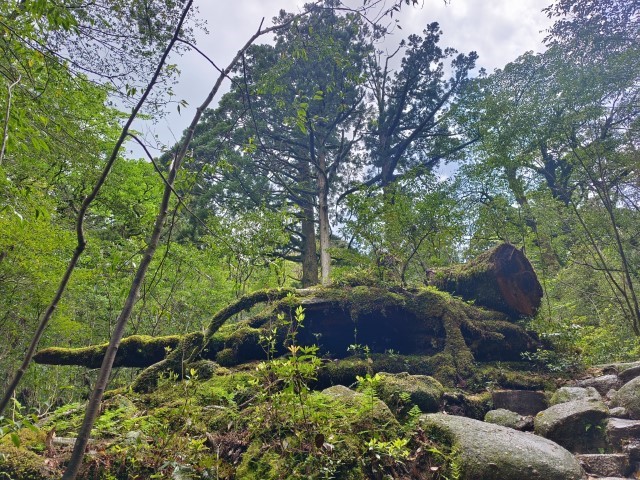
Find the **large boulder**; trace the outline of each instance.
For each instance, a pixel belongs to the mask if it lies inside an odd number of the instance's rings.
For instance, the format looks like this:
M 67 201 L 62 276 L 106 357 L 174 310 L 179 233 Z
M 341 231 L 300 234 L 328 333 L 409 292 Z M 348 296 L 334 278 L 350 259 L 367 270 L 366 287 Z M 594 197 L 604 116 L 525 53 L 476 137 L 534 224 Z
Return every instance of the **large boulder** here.
M 615 406 L 624 407 L 627 411 L 631 419 L 640 419 L 640 376 L 631 380 L 620 388 L 612 397 L 612 405 Z
M 599 392 L 593 387 L 562 387 L 555 391 L 550 401 L 551 406 L 572 401 L 585 400 L 592 400 L 601 401 L 602 398 Z
M 604 396 L 611 390 L 617 390 L 621 385 L 620 380 L 617 375 L 613 374 L 609 374 L 607 375 L 603 375 L 580 380 L 575 384 L 579 387 L 594 387 L 600 394 Z
M 444 388 L 440 382 L 430 376 L 422 375 L 411 375 L 408 373 L 404 372 L 399 374 L 381 373 L 382 379 L 377 388 L 378 397 L 382 400 L 394 411 L 401 413 L 405 413 L 414 405 L 420 408 L 423 413 L 438 412 L 444 395 Z
M 620 380 L 623 384 L 628 382 L 637 377 L 640 376 L 640 361 L 635 362 L 617 363 L 600 366 L 604 374 L 613 374 L 618 376 Z
M 534 420 L 534 427 L 535 433 L 551 440 L 576 453 L 597 453 L 602 449 L 607 448 L 606 433 L 606 419 L 610 413 L 604 402 L 591 400 L 579 400 L 556 404 L 539 413 Z
M 491 392 L 494 409 L 498 409 L 502 408 L 524 415 L 535 415 L 548 407 L 548 402 L 543 391 L 517 390 L 494 390 Z
M 580 465 L 571 453 L 552 441 L 530 434 L 521 432 L 508 428 L 467 418 L 441 414 L 429 414 L 421 417 L 422 426 L 429 431 L 437 432 L 444 437 L 449 437 L 457 449 L 462 470 L 461 480 L 520 480 L 524 478 L 531 480 L 577 480 L 585 477 Z

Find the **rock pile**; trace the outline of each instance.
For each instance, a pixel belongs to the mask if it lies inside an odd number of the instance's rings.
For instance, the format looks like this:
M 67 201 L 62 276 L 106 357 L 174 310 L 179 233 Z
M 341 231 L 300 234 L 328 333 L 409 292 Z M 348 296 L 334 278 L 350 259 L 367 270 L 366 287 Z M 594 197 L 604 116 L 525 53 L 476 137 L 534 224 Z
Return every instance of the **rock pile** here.
M 420 420 L 422 428 L 450 441 L 458 453 L 464 480 L 514 480 L 518 479 L 577 480 L 639 478 L 640 468 L 640 363 L 603 365 L 593 375 L 574 382 L 553 392 L 518 390 L 495 390 L 487 403 L 494 407 L 485 414 L 484 421 L 460 416 L 461 410 L 448 408 L 447 400 L 453 396 L 447 392 L 443 397 L 443 408 L 454 414 L 434 413 L 423 415 Z M 411 375 L 401 375 L 402 381 L 412 383 Z

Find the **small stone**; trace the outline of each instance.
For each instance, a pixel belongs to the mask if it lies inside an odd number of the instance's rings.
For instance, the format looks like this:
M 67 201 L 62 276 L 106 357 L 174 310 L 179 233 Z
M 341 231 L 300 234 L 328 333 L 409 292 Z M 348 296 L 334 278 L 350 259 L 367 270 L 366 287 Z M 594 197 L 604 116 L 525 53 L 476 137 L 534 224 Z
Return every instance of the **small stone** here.
M 628 454 L 584 454 L 576 455 L 577 460 L 581 463 L 586 472 L 591 474 L 608 477 L 624 477 L 630 473 L 631 467 Z
M 623 447 L 623 451 L 628 454 L 631 462 L 637 464 L 640 460 L 640 441 L 636 440 L 632 440 L 627 443 Z

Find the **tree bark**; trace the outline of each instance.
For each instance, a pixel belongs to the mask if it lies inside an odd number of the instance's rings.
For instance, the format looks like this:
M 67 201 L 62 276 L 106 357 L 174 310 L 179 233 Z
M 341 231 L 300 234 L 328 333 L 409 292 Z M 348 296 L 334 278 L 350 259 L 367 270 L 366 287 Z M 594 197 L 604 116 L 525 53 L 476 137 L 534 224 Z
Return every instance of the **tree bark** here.
M 320 152 L 317 157 L 318 161 L 317 169 L 318 203 L 319 227 L 321 280 L 321 285 L 328 285 L 330 282 L 330 265 L 331 259 L 329 250 L 330 246 L 330 233 L 328 195 L 329 189 L 328 184 L 326 164 L 326 157 L 324 152 Z
M 302 220 L 301 224 L 302 234 L 302 277 L 301 281 L 303 289 L 319 284 L 318 271 L 318 262 L 316 246 L 316 241 L 313 200 L 310 195 L 305 195 L 302 207 Z M 306 183 L 310 177 L 310 168 L 308 163 L 304 161 L 300 163 L 301 177 L 301 183 Z
M 446 291 L 479 305 L 505 313 L 513 318 L 535 315 L 541 303 L 543 291 L 531 264 L 522 252 L 513 245 L 504 243 L 480 255 L 468 263 L 449 268 L 445 268 L 430 272 L 427 283 L 441 290 Z

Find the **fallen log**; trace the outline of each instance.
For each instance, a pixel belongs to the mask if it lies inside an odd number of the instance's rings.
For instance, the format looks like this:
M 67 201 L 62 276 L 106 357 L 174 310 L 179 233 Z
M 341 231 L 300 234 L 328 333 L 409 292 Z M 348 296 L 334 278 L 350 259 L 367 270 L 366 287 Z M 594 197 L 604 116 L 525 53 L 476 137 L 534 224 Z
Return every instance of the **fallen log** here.
M 270 348 L 265 338 L 273 336 L 271 356 L 286 355 L 291 328 L 295 323 L 295 307 L 301 305 L 304 309 L 304 328 L 298 329 L 296 342 L 301 345 L 317 345 L 322 358 L 341 359 L 366 350 L 369 354 L 418 356 L 429 357 L 428 370 L 442 381 L 449 383 L 471 376 L 475 361 L 520 361 L 522 352 L 535 351 L 538 341 L 517 325 L 510 322 L 504 314 L 479 308 L 430 287 L 414 291 L 401 290 L 391 291 L 375 287 L 356 286 L 335 288 L 317 288 L 312 296 L 306 289 L 304 297 L 290 295 L 272 303 L 261 312 L 245 320 L 225 324 L 207 339 L 201 332 L 185 335 L 165 359 L 151 363 L 151 357 L 130 349 L 119 350 L 117 358 L 120 366 L 142 366 L 142 359 L 150 362 L 133 387 L 138 391 L 152 390 L 161 372 L 172 371 L 180 375 L 192 363 L 203 360 L 210 360 L 227 367 L 265 359 Z M 36 358 L 39 363 L 56 363 L 56 355 L 68 365 L 74 357 L 71 349 L 49 349 L 47 355 L 39 354 Z M 101 355 L 102 346 L 97 346 L 92 356 L 87 354 L 88 347 L 75 357 L 78 364 L 92 366 L 83 362 Z M 164 339 L 146 340 L 147 347 L 163 345 Z
M 541 303 L 543 291 L 531 264 L 522 251 L 507 243 L 499 245 L 488 251 L 483 253 L 468 263 L 440 269 L 430 273 L 427 283 L 439 289 L 461 297 L 478 305 L 505 313 L 512 318 L 535 315 Z
M 476 304 L 492 307 L 501 311 L 481 309 L 432 286 L 416 290 L 392 289 L 369 286 L 322 287 L 300 290 L 274 290 L 251 293 L 219 311 L 213 317 L 207 330 L 178 337 L 131 337 L 124 339 L 116 357 L 116 366 L 148 367 L 134 383 L 134 389 L 144 391 L 153 389 L 161 373 L 171 371 L 180 375 L 192 364 L 203 361 L 212 361 L 227 367 L 280 355 L 285 355 L 291 339 L 292 325 L 296 325 L 294 310 L 301 305 L 304 309 L 304 328 L 296 329 L 296 344 L 319 346 L 318 354 L 324 358 L 341 359 L 365 350 L 371 354 L 428 357 L 426 371 L 447 384 L 471 377 L 474 362 L 519 361 L 522 353 L 534 351 L 539 345 L 536 338 L 509 320 L 514 317 L 535 312 L 539 305 L 542 291 L 531 265 L 521 252 L 511 245 L 501 245 L 463 266 L 440 271 L 434 274 L 433 283 L 465 298 L 476 298 Z M 38 363 L 83 365 L 93 369 L 99 365 L 107 345 L 78 349 L 49 348 L 37 353 L 35 359 Z M 228 322 L 229 318 L 260 304 L 266 305 L 258 313 L 242 321 Z
M 133 335 L 122 340 L 113 367 L 146 367 L 164 359 L 169 351 L 175 349 L 180 345 L 182 337 L 177 335 L 158 337 L 139 335 Z M 96 345 L 79 348 L 68 348 L 52 347 L 44 349 L 36 353 L 33 359 L 36 363 L 55 365 L 78 365 L 93 369 L 100 368 L 108 343 Z

